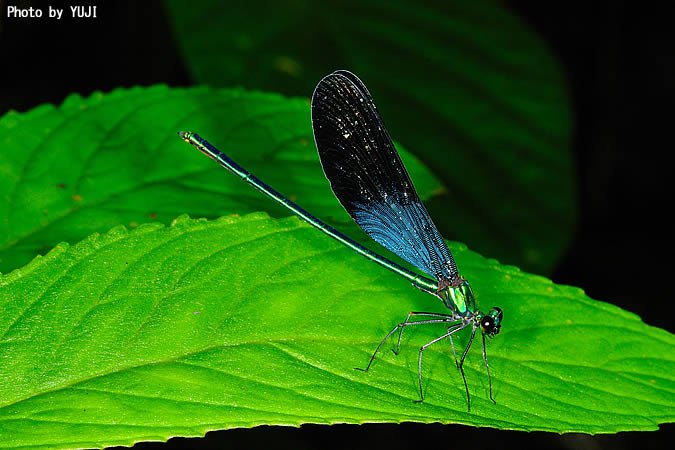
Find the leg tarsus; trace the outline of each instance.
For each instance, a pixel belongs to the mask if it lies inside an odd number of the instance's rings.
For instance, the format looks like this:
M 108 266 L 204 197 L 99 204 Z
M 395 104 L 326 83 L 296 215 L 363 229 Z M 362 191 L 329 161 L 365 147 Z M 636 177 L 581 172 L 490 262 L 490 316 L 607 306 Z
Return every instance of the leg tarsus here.
M 371 357 L 367 366 L 365 369 L 358 368 L 354 368 L 356 369 L 367 373 L 372 364 L 377 354 L 382 346 L 391 335 L 399 328 L 400 324 L 390 331 L 380 343 Z
M 489 387 L 489 397 L 493 402 L 495 405 L 497 404 L 492 395 L 492 390 L 491 377 L 488 363 L 486 353 L 486 347 L 485 336 L 483 333 L 482 337 L 483 351 L 483 356 L 486 367 L 487 375 L 488 375 Z
M 463 364 L 466 356 L 475 336 L 477 327 L 474 323 L 471 336 L 460 361 L 459 366 L 463 379 L 464 384 L 467 397 L 467 402 L 468 412 L 470 412 L 470 396 L 468 386 L 463 368 Z
M 456 368 L 459 369 L 459 363 L 457 359 L 456 353 L 453 340 L 451 335 L 448 336 L 448 337 L 451 343 L 452 348 L 453 352 L 454 359 L 456 364 Z M 448 328 L 448 332 L 450 332 L 452 328 Z
M 419 403 L 424 402 L 422 383 L 422 359 L 423 351 L 430 346 L 435 343 L 447 337 L 451 337 L 451 335 L 463 328 L 462 323 L 453 329 L 449 327 L 447 333 L 429 342 L 421 347 L 419 352 L 418 367 L 418 374 L 420 397 Z

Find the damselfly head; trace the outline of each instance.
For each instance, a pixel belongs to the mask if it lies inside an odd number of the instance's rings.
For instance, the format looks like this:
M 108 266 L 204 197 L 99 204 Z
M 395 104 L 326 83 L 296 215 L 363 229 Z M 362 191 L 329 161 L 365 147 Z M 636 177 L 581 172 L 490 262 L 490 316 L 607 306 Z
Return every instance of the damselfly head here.
M 483 333 L 488 335 L 488 337 L 492 337 L 496 336 L 499 332 L 501 328 L 501 324 L 503 316 L 503 313 L 501 309 L 497 307 L 493 307 L 488 314 L 483 316 L 480 320 L 480 326 Z

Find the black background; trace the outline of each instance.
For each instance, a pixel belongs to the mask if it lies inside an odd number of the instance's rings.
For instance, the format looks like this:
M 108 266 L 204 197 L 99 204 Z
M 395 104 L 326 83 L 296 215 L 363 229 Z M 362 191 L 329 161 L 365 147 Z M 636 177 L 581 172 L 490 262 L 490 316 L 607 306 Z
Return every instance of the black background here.
M 505 4 L 539 33 L 562 62 L 570 84 L 576 124 L 574 151 L 579 175 L 580 220 L 573 244 L 551 277 L 555 282 L 580 286 L 592 297 L 610 302 L 640 315 L 646 323 L 672 331 L 674 327 L 670 313 L 672 264 L 672 220 L 668 215 L 673 206 L 670 178 L 673 174 L 671 135 L 675 94 L 675 11 L 674 7 L 616 2 L 511 2 Z M 26 111 L 45 102 L 59 104 L 70 93 L 77 92 L 85 96 L 97 90 L 166 83 L 172 86 L 188 86 L 192 84 L 173 38 L 160 1 L 98 1 L 99 17 L 96 21 L 62 19 L 58 21 L 27 19 L 6 20 L 6 1 L 1 1 L 0 21 L 0 115 L 11 109 Z M 137 448 L 168 448 L 272 445 L 277 448 L 313 448 L 321 446 L 360 448 L 513 448 L 590 449 L 667 448 L 673 437 L 673 425 L 664 425 L 659 432 L 591 436 L 512 432 L 457 426 L 406 424 L 309 426 L 299 428 L 263 427 L 209 433 L 206 439 L 173 439 L 168 443 L 142 443 Z M 9 4 L 26 7 L 65 7 L 89 2 L 31 2 L 18 0 Z

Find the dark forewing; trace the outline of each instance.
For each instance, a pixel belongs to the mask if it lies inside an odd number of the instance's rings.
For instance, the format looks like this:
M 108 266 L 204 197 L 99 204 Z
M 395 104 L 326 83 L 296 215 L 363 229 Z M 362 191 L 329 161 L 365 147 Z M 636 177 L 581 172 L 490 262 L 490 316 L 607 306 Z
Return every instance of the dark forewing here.
M 420 200 L 385 127 L 370 94 L 363 83 L 353 74 L 347 71 L 337 71 L 322 79 L 317 85 L 312 98 L 312 120 L 315 139 L 324 172 L 337 198 L 359 226 L 377 242 L 426 273 L 438 279 L 456 280 L 458 275 L 454 261 L 448 248 Z

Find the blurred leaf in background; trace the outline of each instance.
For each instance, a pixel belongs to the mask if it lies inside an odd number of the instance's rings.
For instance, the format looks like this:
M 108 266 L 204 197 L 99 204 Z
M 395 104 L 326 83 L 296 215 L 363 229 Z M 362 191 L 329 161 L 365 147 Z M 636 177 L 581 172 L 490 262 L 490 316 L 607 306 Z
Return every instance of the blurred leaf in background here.
M 358 75 L 368 86 L 392 136 L 418 156 L 444 184 L 444 192 L 426 204 L 444 237 L 464 241 L 480 252 L 539 273 L 549 273 L 569 244 L 576 223 L 575 173 L 571 151 L 572 120 L 566 82 L 560 66 L 542 40 L 500 2 L 430 2 L 377 0 L 365 2 L 354 0 L 334 2 L 256 0 L 234 4 L 215 1 L 195 2 L 168 0 L 167 11 L 174 23 L 177 39 L 195 82 L 218 86 L 237 86 L 308 97 L 320 78 L 337 69 L 349 69 Z

